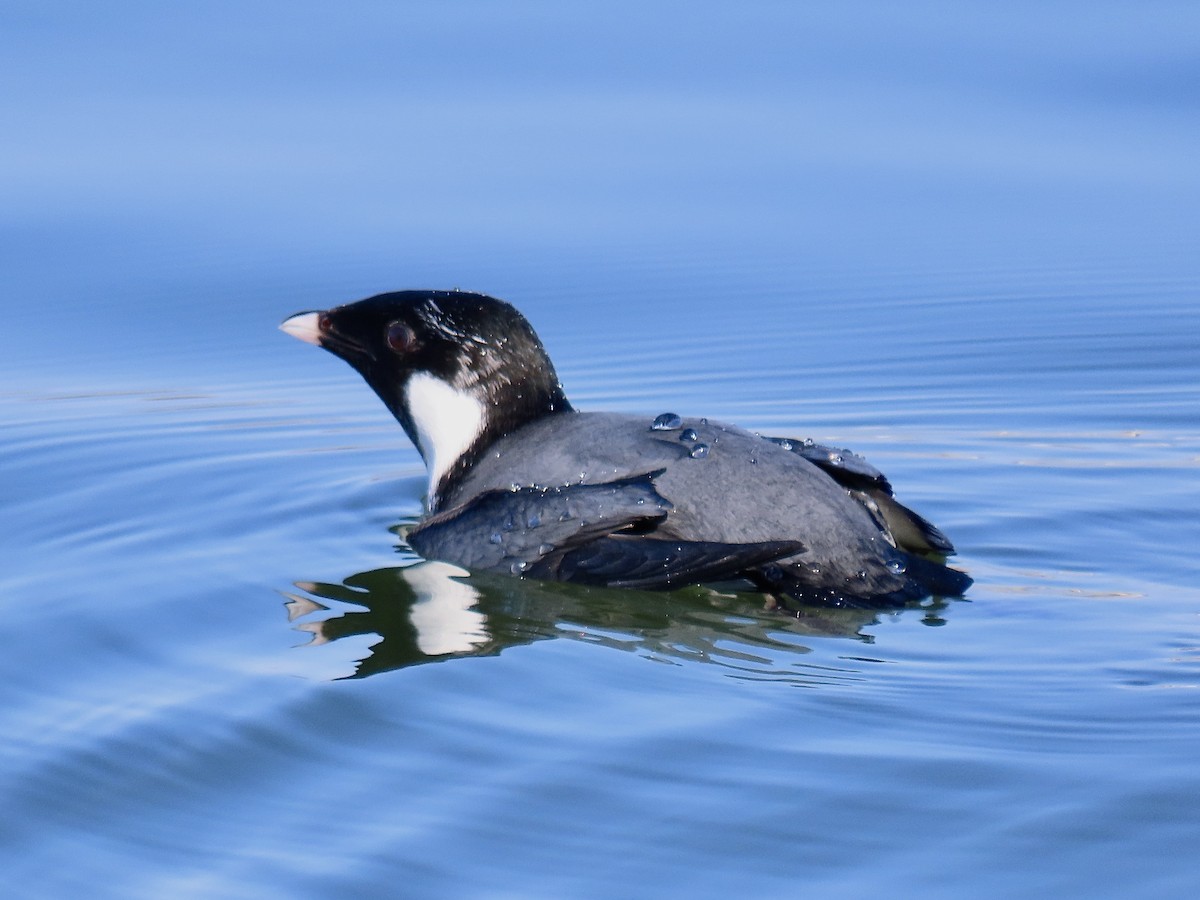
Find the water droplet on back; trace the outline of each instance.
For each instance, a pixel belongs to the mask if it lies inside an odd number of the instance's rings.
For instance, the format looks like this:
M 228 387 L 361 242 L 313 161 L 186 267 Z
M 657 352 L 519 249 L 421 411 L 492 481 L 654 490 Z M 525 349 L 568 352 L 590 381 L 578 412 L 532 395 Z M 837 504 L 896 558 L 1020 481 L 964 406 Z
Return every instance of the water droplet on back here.
M 706 458 L 709 453 L 709 448 L 707 444 L 699 443 L 692 448 L 690 454 L 691 458 L 699 459 Z
M 698 437 L 697 433 L 693 428 L 689 428 L 682 431 L 679 438 L 680 441 L 689 442 L 697 441 Z
M 680 416 L 674 413 L 669 412 L 661 414 L 655 418 L 651 426 L 651 430 L 667 431 L 679 429 L 682 425 L 682 420 Z

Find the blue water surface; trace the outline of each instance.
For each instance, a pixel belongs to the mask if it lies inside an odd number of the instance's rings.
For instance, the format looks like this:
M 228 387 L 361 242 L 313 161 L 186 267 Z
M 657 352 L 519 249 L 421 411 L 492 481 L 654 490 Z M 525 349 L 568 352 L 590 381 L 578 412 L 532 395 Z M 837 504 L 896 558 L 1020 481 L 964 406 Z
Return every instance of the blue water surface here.
M 0 662 L 0 855 L 7 895 L 23 897 L 664 896 L 1191 896 L 1200 884 L 1200 561 L 1200 69 L 1193 4 L 608 4 L 596 8 L 534 2 L 9 5 L 0 10 L 0 285 L 0 596 L 9 638 Z M 808 610 L 785 618 L 753 594 L 695 588 L 664 595 L 465 576 L 418 563 L 400 537 L 420 513 L 424 468 L 398 426 L 345 364 L 277 333 L 283 316 L 401 287 L 458 287 L 508 298 L 533 321 L 577 407 L 703 415 L 855 449 L 887 472 L 900 495 L 950 534 L 976 583 L 964 600 L 931 599 L 898 612 Z

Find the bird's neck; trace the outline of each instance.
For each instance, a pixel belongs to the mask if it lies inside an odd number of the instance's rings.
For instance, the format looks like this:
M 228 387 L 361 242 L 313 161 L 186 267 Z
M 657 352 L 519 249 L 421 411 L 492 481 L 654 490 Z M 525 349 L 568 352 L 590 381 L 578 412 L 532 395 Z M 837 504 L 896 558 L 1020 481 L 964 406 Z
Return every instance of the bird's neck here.
M 524 426 L 545 416 L 574 410 L 559 388 L 549 394 L 523 391 L 516 385 L 505 385 L 511 396 L 481 397 L 479 391 L 463 389 L 431 374 L 419 372 L 411 376 L 404 390 L 404 405 L 409 422 L 402 421 L 425 461 L 429 475 L 426 504 L 431 512 L 436 511 L 454 486 L 493 443 Z

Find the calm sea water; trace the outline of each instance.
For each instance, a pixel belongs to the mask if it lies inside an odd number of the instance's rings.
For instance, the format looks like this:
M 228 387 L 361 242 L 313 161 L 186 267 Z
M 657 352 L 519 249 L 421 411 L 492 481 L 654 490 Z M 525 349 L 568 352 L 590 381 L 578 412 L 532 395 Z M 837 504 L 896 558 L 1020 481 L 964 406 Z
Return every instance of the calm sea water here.
M 608 4 L 603 12 L 532 3 L 166 6 L 15 3 L 0 10 L 1 143 L 0 596 L 9 637 L 0 660 L 0 852 L 6 894 L 19 897 L 668 896 L 1191 896 L 1200 885 L 1200 247 L 1200 76 L 1192 5 L 758 5 Z M 347 366 L 274 330 L 284 315 L 394 288 L 458 286 L 515 302 L 541 332 L 578 407 L 705 415 L 857 449 L 889 474 L 901 497 L 948 531 L 976 582 L 967 598 L 884 613 L 812 611 L 796 620 L 767 613 L 758 596 L 697 589 L 658 595 L 447 575 L 408 554 L 396 533 L 419 513 L 423 468 L 398 427 Z

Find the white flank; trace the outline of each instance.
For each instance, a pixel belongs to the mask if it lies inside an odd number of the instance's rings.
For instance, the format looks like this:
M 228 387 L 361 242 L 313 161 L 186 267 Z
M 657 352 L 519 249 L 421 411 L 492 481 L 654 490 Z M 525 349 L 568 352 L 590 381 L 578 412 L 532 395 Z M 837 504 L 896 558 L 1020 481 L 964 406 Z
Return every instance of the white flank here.
M 318 324 L 320 313 L 316 312 L 308 312 L 293 316 L 285 320 L 279 327 L 283 331 L 305 342 L 319 346 L 320 332 Z
M 473 587 L 453 578 L 469 575 L 465 570 L 445 563 L 433 561 L 421 563 L 403 569 L 401 574 L 413 589 L 417 597 L 410 610 L 410 619 L 417 633 L 417 645 L 421 652 L 430 656 L 459 652 L 468 652 L 485 643 L 489 639 L 486 616 L 473 608 L 479 601 L 480 595 Z
M 428 503 L 431 508 L 436 506 L 436 489 L 439 482 L 464 452 L 470 448 L 482 430 L 484 423 L 484 408 L 474 397 L 427 373 L 419 372 L 411 376 L 405 389 L 405 402 L 417 432 L 419 449 L 429 471 Z

